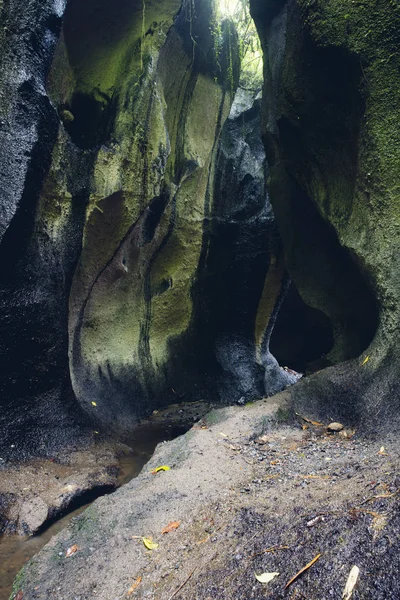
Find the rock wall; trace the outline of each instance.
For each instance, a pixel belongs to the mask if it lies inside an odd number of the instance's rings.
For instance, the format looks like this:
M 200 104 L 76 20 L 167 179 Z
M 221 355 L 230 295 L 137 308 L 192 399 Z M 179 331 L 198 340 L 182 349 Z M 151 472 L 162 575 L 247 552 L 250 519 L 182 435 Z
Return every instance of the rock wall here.
M 256 92 L 239 88 L 236 95 L 228 118 L 223 127 L 216 157 L 213 201 L 204 246 L 195 293 L 197 311 L 195 329 L 202 352 L 209 362 L 205 370 L 214 379 L 219 396 L 227 401 L 241 403 L 259 397 L 272 394 L 288 385 L 290 379 L 270 354 L 269 349 L 271 316 L 278 301 L 284 275 L 284 265 L 282 248 L 266 186 L 267 165 L 261 137 L 260 119 L 261 97 Z
M 96 152 L 81 255 L 71 291 L 70 306 L 70 370 L 75 393 L 82 406 L 100 422 L 120 431 L 129 431 L 142 416 L 163 405 L 181 400 L 198 399 L 202 391 L 196 389 L 196 380 L 201 378 L 196 347 L 186 341 L 193 313 L 192 289 L 202 248 L 204 220 L 211 194 L 212 162 L 221 127 L 229 109 L 234 79 L 228 80 L 224 61 L 234 63 L 233 75 L 237 80 L 238 68 L 236 34 L 229 24 L 222 28 L 218 50 L 211 32 L 214 16 L 211 3 L 184 4 L 171 29 L 163 28 L 159 13 L 145 14 L 145 38 L 140 50 L 127 58 L 126 71 L 113 94 L 114 115 L 108 122 L 108 138 Z
M 341 0 L 272 2 L 267 4 L 253 0 L 252 8 L 264 49 L 265 89 L 263 111 L 263 135 L 270 168 L 269 189 L 284 247 L 288 268 L 302 297 L 307 303 L 325 313 L 332 323 L 334 344 L 327 357 L 330 364 L 342 363 L 314 376 L 292 390 L 297 407 L 313 412 L 370 423 L 395 424 L 399 397 L 396 383 L 399 318 L 399 193 L 398 182 L 400 129 L 398 119 L 398 102 L 400 90 L 398 44 L 399 40 L 400 8 L 393 2 L 349 4 Z
M 68 439 L 73 443 L 79 431 L 77 421 L 82 419 L 69 382 L 67 349 L 68 296 L 74 270 L 79 255 L 84 217 L 81 176 L 77 176 L 68 193 L 64 194 L 66 175 L 51 168 L 53 149 L 59 134 L 59 118 L 46 93 L 46 80 L 61 27 L 64 3 L 56 0 L 39 2 L 29 0 L 21 10 L 20 2 L 9 1 L 1 4 L 1 35 L 2 67 L 0 77 L 0 157 L 1 165 L 0 188 L 0 344 L 1 366 L 0 401 L 1 455 L 4 460 L 9 455 L 19 458 L 23 450 L 39 454 Z M 73 160 L 74 152 L 70 146 L 68 159 Z
M 212 0 L 149 2 L 118 0 L 113 3 L 97 0 L 37 4 L 32 0 L 23 15 L 11 1 L 1 9 L 6 23 L 1 44 L 5 58 L 2 76 L 2 204 L 1 281 L 3 378 L 1 391 L 3 444 L 15 458 L 19 447 L 36 454 L 66 442 L 72 443 L 95 421 L 99 429 L 129 432 L 143 416 L 168 403 L 204 399 L 227 402 L 244 401 L 285 386 L 287 378 L 269 354 L 265 330 L 279 292 L 283 271 L 264 185 L 264 153 L 257 133 L 258 117 L 251 106 L 229 119 L 223 143 L 236 145 L 232 152 L 218 143 L 236 91 L 240 72 L 237 35 L 231 21 L 218 22 Z M 272 377 L 265 380 L 266 362 Z

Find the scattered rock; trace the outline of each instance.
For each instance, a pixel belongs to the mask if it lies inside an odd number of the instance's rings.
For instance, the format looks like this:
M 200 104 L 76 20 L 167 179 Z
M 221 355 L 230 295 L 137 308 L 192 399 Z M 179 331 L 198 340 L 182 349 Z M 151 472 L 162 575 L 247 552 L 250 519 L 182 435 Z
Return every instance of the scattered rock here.
M 268 436 L 266 435 L 264 435 L 259 437 L 255 440 L 257 444 L 262 445 L 266 444 L 268 441 Z
M 332 422 L 327 426 L 327 430 L 330 432 L 339 432 L 343 430 L 344 428 L 344 427 L 341 423 L 337 422 Z
M 355 434 L 355 430 L 347 428 L 345 429 L 344 429 L 339 432 L 339 436 L 344 438 L 347 439 L 351 439 Z

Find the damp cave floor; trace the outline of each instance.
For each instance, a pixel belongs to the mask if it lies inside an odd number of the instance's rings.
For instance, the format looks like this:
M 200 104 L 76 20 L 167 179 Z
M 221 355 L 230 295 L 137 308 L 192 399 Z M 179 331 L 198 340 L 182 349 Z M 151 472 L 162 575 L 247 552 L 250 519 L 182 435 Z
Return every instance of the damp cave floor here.
M 324 426 L 313 425 L 305 420 L 286 422 L 288 395 L 283 393 L 244 407 L 232 407 L 212 410 L 184 435 L 170 442 L 159 444 L 155 453 L 140 475 L 112 494 L 98 499 L 51 540 L 22 570 L 15 581 L 13 597 L 26 600 L 86 600 L 90 599 L 121 600 L 128 598 L 163 600 L 181 599 L 220 600 L 281 599 L 327 600 L 341 597 L 351 568 L 357 564 L 361 573 L 351 598 L 370 600 L 395 600 L 400 598 L 400 579 L 399 446 L 395 439 L 368 439 L 349 430 L 344 434 L 329 434 Z M 285 590 L 289 580 L 319 554 L 319 559 Z M 269 584 L 259 583 L 254 574 L 279 572 Z M 143 536 L 159 545 L 151 551 L 144 546 Z M 151 469 L 167 464 L 171 469 L 152 474 Z M 176 526 L 168 534 L 161 531 L 172 521 Z M 66 557 L 68 548 L 77 551 Z

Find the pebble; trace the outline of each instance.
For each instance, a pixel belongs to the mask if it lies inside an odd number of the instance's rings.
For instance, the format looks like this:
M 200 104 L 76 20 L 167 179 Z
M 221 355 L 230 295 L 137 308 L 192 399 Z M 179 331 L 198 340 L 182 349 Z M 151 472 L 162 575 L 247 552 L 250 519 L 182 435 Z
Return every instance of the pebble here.
M 259 437 L 255 440 L 257 444 L 262 445 L 266 444 L 268 441 L 268 437 L 265 435 Z
M 338 432 L 344 429 L 344 427 L 341 423 L 337 422 L 332 422 L 327 426 L 327 430 L 331 432 Z

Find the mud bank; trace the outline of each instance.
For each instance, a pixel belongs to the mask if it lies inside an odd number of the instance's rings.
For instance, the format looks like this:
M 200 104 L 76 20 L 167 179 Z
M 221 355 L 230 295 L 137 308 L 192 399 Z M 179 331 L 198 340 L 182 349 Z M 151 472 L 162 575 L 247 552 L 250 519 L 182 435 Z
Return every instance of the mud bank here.
M 287 405 L 288 393 L 284 392 L 275 397 L 246 406 L 213 410 L 184 435 L 171 442 L 161 444 L 140 476 L 109 496 L 98 499 L 25 566 L 16 579 L 12 599 L 22 592 L 24 599 L 121 599 L 130 597 L 166 600 L 173 597 L 184 599 L 303 598 L 318 600 L 341 597 L 351 567 L 356 564 L 361 572 L 354 598 L 394 599 L 399 597 L 398 565 L 398 449 L 392 440 L 371 441 L 349 432 L 348 437 L 328 433 L 324 426 L 314 426 L 291 415 Z M 286 582 L 318 554 L 322 555 L 311 568 L 285 591 Z M 255 574 L 272 571 L 281 573 L 269 585 L 256 581 Z M 142 536 L 159 545 L 151 551 L 144 546 Z M 179 526 L 168 533 L 161 532 L 170 522 L 179 522 Z M 152 474 L 151 470 L 161 465 L 168 465 L 171 470 Z M 76 546 L 78 551 L 66 558 L 67 549 Z

